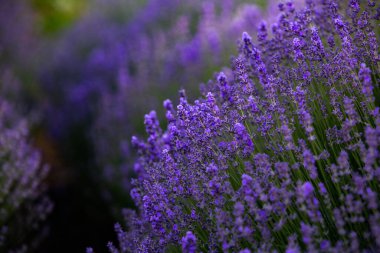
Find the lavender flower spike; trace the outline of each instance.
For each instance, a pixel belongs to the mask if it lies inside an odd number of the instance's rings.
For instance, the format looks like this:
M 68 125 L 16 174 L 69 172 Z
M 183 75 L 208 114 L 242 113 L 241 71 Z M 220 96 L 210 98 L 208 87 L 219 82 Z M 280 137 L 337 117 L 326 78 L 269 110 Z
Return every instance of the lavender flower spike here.
M 195 253 L 196 251 L 196 238 L 194 234 L 190 231 L 188 231 L 184 237 L 182 239 L 182 251 L 185 253 Z

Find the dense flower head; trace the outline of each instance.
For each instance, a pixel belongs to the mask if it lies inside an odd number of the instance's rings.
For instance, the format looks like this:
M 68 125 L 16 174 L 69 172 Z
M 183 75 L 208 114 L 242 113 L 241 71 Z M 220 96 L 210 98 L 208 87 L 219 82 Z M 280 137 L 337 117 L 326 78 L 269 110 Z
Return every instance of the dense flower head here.
M 138 145 L 145 147 L 136 162 L 141 174 L 134 182 L 133 196 L 138 208 L 130 220 L 126 220 L 129 225 L 128 235 L 119 240 L 121 245 L 134 245 L 120 252 L 138 251 L 144 248 L 153 251 L 218 252 L 370 252 L 380 248 L 379 169 L 380 126 L 379 101 L 379 60 L 376 53 L 361 54 L 363 46 L 369 51 L 372 44 L 379 44 L 376 36 L 370 40 L 370 33 L 379 34 L 375 25 L 376 7 L 358 2 L 307 1 L 306 8 L 297 11 L 291 1 L 279 5 L 281 12 L 278 21 L 272 27 L 272 35 L 263 36 L 263 26 L 259 27 L 259 42 L 257 46 L 249 33 L 244 33 L 239 44 L 239 55 L 233 59 L 231 69 L 226 69 L 205 87 L 203 95 L 193 102 L 182 95 L 178 106 L 174 107 L 165 102 L 166 109 L 171 114 L 167 130 L 158 130 L 154 112 L 146 116 L 148 140 Z M 364 11 L 369 13 L 368 24 L 364 30 L 355 21 Z M 357 40 L 352 37 L 362 32 L 367 39 Z M 346 13 L 347 5 L 353 9 Z

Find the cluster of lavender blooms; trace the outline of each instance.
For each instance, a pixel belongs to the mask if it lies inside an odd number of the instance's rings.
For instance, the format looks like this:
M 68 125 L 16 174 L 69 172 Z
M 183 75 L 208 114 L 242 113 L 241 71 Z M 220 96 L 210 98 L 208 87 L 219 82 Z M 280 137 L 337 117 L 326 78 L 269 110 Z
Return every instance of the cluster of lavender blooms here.
M 152 0 L 136 16 L 129 26 L 129 35 L 134 39 L 125 43 L 126 63 L 120 67 L 118 71 L 115 89 L 102 95 L 93 132 L 93 140 L 98 166 L 102 168 L 102 181 L 107 183 L 111 192 L 105 191 L 109 199 L 119 195 L 123 200 L 130 189 L 129 179 L 132 172 L 134 154 L 129 141 L 133 133 L 143 133 L 143 128 L 141 115 L 152 108 L 159 106 L 159 101 L 167 97 L 175 98 L 180 85 L 187 88 L 192 97 L 200 93 L 196 90 L 200 82 L 224 65 L 228 64 L 230 55 L 237 50 L 229 38 L 236 38 L 245 30 L 253 30 L 263 14 L 258 6 L 250 4 L 244 4 L 244 1 L 192 1 L 185 4 L 181 1 L 171 0 L 166 0 L 164 5 L 161 1 Z
M 168 128 L 163 132 L 154 110 L 145 116 L 146 130 L 149 136 L 146 143 L 133 136 L 132 142 L 140 155 L 134 166 L 138 176 L 131 194 L 139 211 L 125 210 L 127 228 L 125 232 L 119 224 L 115 225 L 120 247 L 109 242 L 109 252 L 245 252 L 376 252 L 380 247 L 380 153 L 380 130 L 379 45 L 378 41 L 380 13 L 380 5 L 374 1 L 359 1 L 307 0 L 304 8 L 296 11 L 291 1 L 279 4 L 280 13 L 278 21 L 269 26 L 261 25 L 257 33 L 257 43 L 253 43 L 249 34 L 244 32 L 239 45 L 239 55 L 232 60 L 232 68 L 224 70 L 203 89 L 203 96 L 191 103 L 181 90 L 180 101 L 176 108 L 170 100 L 164 101 Z
M 0 252 L 27 252 L 37 245 L 38 237 L 42 233 L 38 233 L 42 222 L 50 212 L 52 208 L 51 202 L 43 193 L 44 188 L 42 183 L 47 174 L 48 170 L 47 166 L 41 166 L 41 159 L 39 153 L 27 142 L 28 130 L 28 126 L 27 122 L 19 117 L 9 103 L 2 99 L 0 101 L 0 158 L 1 162 L 0 169 Z

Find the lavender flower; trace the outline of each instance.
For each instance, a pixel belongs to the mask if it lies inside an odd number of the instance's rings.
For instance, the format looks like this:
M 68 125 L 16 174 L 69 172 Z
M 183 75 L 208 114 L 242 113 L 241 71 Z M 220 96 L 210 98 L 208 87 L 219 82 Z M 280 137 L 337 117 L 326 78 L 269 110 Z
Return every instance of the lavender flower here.
M 184 237 L 182 239 L 182 252 L 187 253 L 195 253 L 196 251 L 196 238 L 192 232 L 190 231 L 188 231 Z

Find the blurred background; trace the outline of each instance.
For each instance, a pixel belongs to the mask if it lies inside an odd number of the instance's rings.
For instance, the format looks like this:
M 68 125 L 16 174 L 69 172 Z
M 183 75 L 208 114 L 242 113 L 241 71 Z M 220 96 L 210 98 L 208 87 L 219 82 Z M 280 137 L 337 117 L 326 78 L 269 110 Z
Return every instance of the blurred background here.
M 179 89 L 185 89 L 190 100 L 198 96 L 200 87 L 225 66 L 229 66 L 230 56 L 236 54 L 236 44 L 243 31 L 255 35 L 262 19 L 270 22 L 276 11 L 276 1 L 252 0 L 196 0 L 190 1 L 165 0 L 0 0 L 0 81 L 1 97 L 7 98 L 30 123 L 30 140 L 41 153 L 44 162 L 51 167 L 46 180 L 46 193 L 54 204 L 54 209 L 45 222 L 43 238 L 30 252 L 84 252 L 86 247 L 92 246 L 96 252 L 106 252 L 106 242 L 115 240 L 113 230 L 114 223 L 122 220 L 121 211 L 123 207 L 134 207 L 129 195 L 134 171 L 139 170 L 132 165 L 135 155 L 130 143 L 132 135 L 145 137 L 144 115 L 153 109 L 157 111 L 160 119 L 164 119 L 162 102 L 169 97 L 176 104 Z

